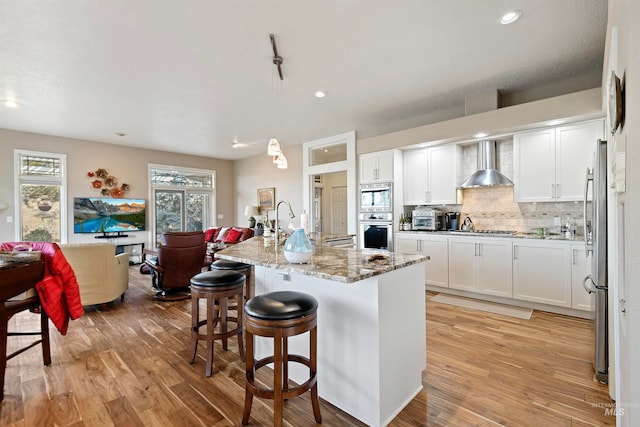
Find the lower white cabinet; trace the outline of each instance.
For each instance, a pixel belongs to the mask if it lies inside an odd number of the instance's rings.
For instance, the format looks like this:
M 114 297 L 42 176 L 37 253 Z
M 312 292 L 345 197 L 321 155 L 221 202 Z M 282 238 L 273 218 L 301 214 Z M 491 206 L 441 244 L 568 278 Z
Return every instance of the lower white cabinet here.
M 426 263 L 426 284 L 475 294 L 482 300 L 482 294 L 511 299 L 516 306 L 518 300 L 585 311 L 594 311 L 594 295 L 586 292 L 583 286 L 584 279 L 590 272 L 590 257 L 586 257 L 583 244 L 577 241 L 463 236 L 453 236 L 445 234 L 431 234 L 422 232 L 406 233 L 396 233 L 395 252 L 425 255 L 431 257 Z
M 590 273 L 591 256 L 586 256 L 586 252 L 583 244 L 572 246 L 572 308 L 577 309 L 591 311 L 595 310 L 595 293 L 588 294 L 583 285 L 584 280 Z
M 449 288 L 511 298 L 512 294 L 512 262 L 511 258 L 512 248 L 512 241 L 493 238 L 482 239 L 458 238 L 449 238 L 449 245 Z
M 572 245 L 566 244 L 546 243 L 542 241 L 535 241 L 527 242 L 523 239 L 513 243 L 513 298 L 540 303 L 572 308 Z
M 425 264 L 425 280 L 427 284 L 444 287 L 448 286 L 449 279 L 448 274 L 448 269 L 449 261 L 447 247 L 447 242 L 448 238 L 445 236 L 429 236 L 422 233 L 396 233 L 395 252 L 410 254 L 417 254 L 429 256 L 430 258 Z

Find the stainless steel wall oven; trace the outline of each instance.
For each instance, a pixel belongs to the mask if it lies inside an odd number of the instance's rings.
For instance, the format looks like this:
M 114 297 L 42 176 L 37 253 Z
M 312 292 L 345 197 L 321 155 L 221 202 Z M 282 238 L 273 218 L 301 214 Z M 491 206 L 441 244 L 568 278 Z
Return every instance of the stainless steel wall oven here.
M 372 214 L 360 213 L 360 228 L 359 232 L 360 240 L 360 248 L 365 249 L 379 249 L 393 251 L 393 226 L 392 213 L 384 213 Z

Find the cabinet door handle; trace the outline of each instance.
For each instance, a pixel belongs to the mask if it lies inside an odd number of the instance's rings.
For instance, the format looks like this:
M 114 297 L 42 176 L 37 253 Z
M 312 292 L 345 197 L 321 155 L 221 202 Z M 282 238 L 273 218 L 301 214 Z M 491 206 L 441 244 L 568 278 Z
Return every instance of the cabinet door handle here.
M 556 193 L 555 197 L 558 198 L 560 198 L 560 184 L 556 184 Z
M 480 256 L 481 258 L 482 254 L 482 250 L 481 252 L 482 244 L 477 243 L 479 244 L 477 244 L 478 250 L 478 256 Z
M 513 248 L 512 254 L 513 260 L 517 260 L 517 250 L 516 252 L 517 246 L 514 245 Z
M 576 250 L 574 249 L 572 249 L 572 265 L 576 265 Z
M 551 184 L 552 190 L 552 198 L 553 198 L 557 197 L 555 195 L 555 184 Z

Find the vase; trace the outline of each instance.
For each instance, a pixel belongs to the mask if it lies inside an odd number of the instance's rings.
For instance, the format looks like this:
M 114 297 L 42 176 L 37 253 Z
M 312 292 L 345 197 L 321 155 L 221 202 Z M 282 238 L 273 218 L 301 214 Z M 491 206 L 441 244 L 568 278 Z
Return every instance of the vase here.
M 304 228 L 297 228 L 291 236 L 286 240 L 284 247 L 284 254 L 286 259 L 291 263 L 301 264 L 309 262 L 313 253 L 313 249 L 310 241 L 304 232 Z

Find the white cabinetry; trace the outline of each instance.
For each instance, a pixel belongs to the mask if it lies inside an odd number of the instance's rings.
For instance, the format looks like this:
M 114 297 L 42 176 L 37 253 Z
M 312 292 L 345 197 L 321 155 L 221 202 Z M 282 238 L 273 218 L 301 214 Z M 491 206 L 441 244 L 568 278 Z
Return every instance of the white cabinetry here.
M 393 149 L 388 151 L 385 151 L 360 155 L 359 160 L 360 158 L 360 183 L 385 182 L 392 182 L 394 179 L 394 172 L 393 168 L 394 162 L 394 153 Z
M 426 255 L 431 258 L 425 262 L 425 280 L 427 284 L 444 287 L 448 287 L 448 271 L 449 261 L 447 247 L 447 237 L 439 235 L 429 236 L 422 233 L 396 233 L 396 241 L 395 252 L 401 253 Z
M 454 143 L 421 149 L 405 151 L 403 158 L 404 205 L 442 204 L 456 204 L 456 189 L 459 182 L 460 164 L 462 158 L 461 153 L 462 148 Z
M 572 245 L 572 308 L 582 310 L 593 311 L 595 308 L 595 293 L 588 294 L 583 285 L 584 280 L 590 273 L 591 256 L 586 257 L 584 245 Z
M 593 153 L 597 139 L 603 137 L 603 120 L 597 120 L 571 125 L 519 133 L 514 135 L 514 201 L 519 202 L 565 201 L 582 201 L 584 190 L 584 174 L 587 167 L 591 166 Z
M 527 242 L 523 239 L 513 243 L 513 298 L 540 303 L 572 308 L 572 260 L 571 245 L 540 241 L 533 241 Z
M 482 239 L 460 238 L 449 238 L 449 259 L 456 261 L 449 263 L 449 288 L 512 298 L 512 262 L 511 258 L 512 248 L 511 241 L 494 238 Z

